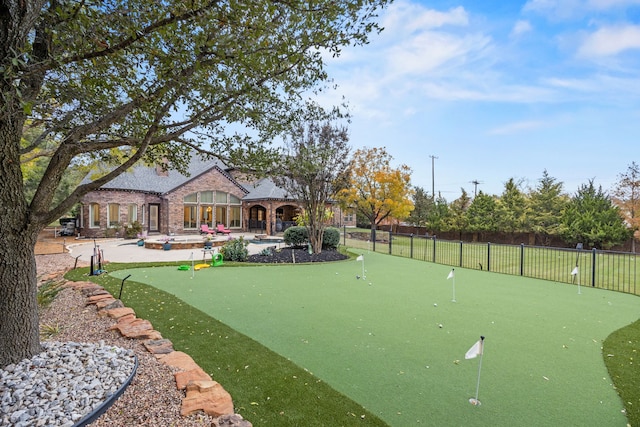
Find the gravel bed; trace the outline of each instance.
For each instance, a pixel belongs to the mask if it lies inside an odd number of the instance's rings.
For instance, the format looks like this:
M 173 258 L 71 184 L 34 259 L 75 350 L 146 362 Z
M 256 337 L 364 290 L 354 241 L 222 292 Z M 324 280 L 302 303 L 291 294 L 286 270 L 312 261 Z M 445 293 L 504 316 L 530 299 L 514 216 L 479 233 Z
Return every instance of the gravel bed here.
M 72 426 L 97 409 L 106 401 L 118 392 L 131 376 L 135 368 L 135 357 L 132 351 L 100 343 L 52 342 L 42 342 L 43 352 L 29 359 L 25 359 L 17 364 L 12 364 L 0 370 L 0 424 L 18 427 L 39 426 Z
M 107 330 L 115 322 L 111 319 L 98 316 L 95 306 L 85 306 L 85 298 L 78 292 L 71 289 L 64 289 L 47 309 L 40 312 L 40 324 L 60 331 L 48 340 L 53 343 L 78 342 L 99 344 L 103 343 L 107 347 L 117 347 L 123 350 L 123 354 L 135 354 L 138 358 L 138 370 L 132 381 L 125 391 L 108 410 L 91 425 L 97 427 L 152 426 L 165 427 L 212 426 L 213 418 L 202 413 L 184 417 L 179 414 L 184 392 L 176 389 L 172 368 L 162 364 L 144 348 L 140 340 L 133 340 L 122 337 L 119 332 Z M 67 254 L 36 256 L 39 276 L 72 268 L 75 260 Z M 56 369 L 61 368 L 60 358 L 56 358 Z M 6 424 L 0 416 L 0 425 L 15 425 L 12 423 Z M 0 406 L 0 413 L 4 412 Z

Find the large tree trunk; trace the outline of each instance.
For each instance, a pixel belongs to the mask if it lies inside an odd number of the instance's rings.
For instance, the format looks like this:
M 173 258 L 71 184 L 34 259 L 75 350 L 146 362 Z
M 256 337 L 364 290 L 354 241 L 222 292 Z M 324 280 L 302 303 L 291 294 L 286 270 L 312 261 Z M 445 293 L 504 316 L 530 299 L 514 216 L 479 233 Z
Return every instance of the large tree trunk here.
M 29 358 L 41 351 L 39 336 L 39 326 L 37 297 L 36 266 L 34 252 L 34 239 L 27 237 L 22 233 L 10 235 L 6 231 L 4 215 L 0 225 L 0 367 L 4 367 L 9 364 L 18 362 L 25 358 Z
M 11 116 L 0 114 L 0 368 L 30 357 L 40 351 L 37 297 L 36 269 L 34 247 L 40 227 L 30 213 L 24 195 L 19 149 L 21 130 L 24 120 L 19 114 Z

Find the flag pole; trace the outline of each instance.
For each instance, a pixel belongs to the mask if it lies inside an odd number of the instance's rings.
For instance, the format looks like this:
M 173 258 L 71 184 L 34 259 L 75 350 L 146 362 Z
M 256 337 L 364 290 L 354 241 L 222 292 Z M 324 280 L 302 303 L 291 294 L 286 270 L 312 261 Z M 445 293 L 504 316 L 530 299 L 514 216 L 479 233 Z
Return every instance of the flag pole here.
M 579 294 L 581 294 L 580 282 L 579 275 L 579 270 L 577 264 L 576 267 L 572 270 L 571 274 L 573 277 L 574 282 L 575 281 L 577 277 L 578 293 Z
M 453 297 L 452 302 L 456 303 L 455 290 L 455 274 L 452 279 L 453 279 L 452 283 Z
M 194 264 L 194 255 L 192 251 L 190 257 L 191 258 L 191 262 L 192 266 L 191 267 L 192 274 L 192 278 L 193 280 L 195 271 Z
M 477 385 L 476 389 L 475 398 L 470 398 L 469 401 L 472 405 L 477 406 L 481 405 L 481 403 L 478 399 L 479 392 L 480 380 L 482 361 L 484 350 L 484 336 L 481 336 L 481 347 L 479 365 L 478 370 Z
M 365 272 L 364 257 L 362 257 L 362 276 L 363 280 L 366 279 Z

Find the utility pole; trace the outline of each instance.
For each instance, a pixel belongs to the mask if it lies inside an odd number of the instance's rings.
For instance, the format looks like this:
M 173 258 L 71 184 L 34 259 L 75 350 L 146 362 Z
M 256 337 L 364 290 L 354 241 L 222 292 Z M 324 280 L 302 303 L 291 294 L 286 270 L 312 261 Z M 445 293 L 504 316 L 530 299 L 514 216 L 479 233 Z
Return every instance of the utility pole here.
M 436 200 L 435 199 L 435 189 L 434 170 L 434 160 L 439 158 L 433 155 L 428 156 L 431 158 L 432 162 L 432 201 Z
M 480 183 L 481 184 L 483 183 L 477 180 L 474 180 L 469 183 L 475 184 L 474 185 L 474 198 L 476 197 L 477 193 L 477 187 Z

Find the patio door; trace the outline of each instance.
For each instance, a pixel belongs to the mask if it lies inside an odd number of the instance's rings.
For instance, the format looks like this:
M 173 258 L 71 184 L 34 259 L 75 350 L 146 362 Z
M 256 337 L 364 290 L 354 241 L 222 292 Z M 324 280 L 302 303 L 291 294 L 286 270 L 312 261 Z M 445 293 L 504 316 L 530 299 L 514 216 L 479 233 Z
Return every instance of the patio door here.
M 158 204 L 149 204 L 149 232 L 158 232 L 159 230 L 159 215 L 160 205 Z

